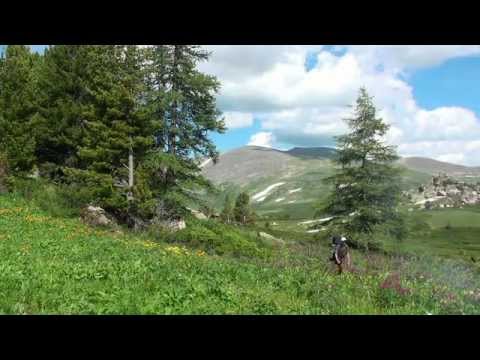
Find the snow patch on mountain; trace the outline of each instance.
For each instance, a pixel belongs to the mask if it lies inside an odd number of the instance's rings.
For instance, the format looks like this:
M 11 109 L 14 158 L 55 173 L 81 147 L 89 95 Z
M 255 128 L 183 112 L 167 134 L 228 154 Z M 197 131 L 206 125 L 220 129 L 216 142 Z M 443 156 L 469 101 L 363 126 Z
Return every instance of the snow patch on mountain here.
M 329 217 L 325 218 L 313 220 L 306 221 L 298 223 L 298 225 L 305 225 L 320 222 L 325 222 L 330 220 L 334 218 L 335 217 Z
M 302 188 L 296 188 L 298 189 L 289 190 L 288 193 L 290 194 L 298 192 L 302 190 Z
M 276 188 L 285 184 L 285 182 L 280 182 L 271 185 L 264 190 L 252 196 L 252 200 L 256 200 L 257 202 L 261 202 L 265 200 L 265 199 L 272 190 Z
M 208 164 L 208 163 L 212 161 L 212 159 L 210 158 L 202 162 L 199 166 L 201 168 L 202 168 Z

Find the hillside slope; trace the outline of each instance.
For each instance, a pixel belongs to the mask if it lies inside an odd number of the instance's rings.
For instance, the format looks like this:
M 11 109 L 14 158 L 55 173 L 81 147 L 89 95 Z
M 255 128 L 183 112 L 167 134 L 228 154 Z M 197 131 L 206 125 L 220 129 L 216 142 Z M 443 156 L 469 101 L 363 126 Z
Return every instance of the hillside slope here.
M 438 174 L 439 172 L 443 172 L 453 176 L 460 176 L 471 175 L 480 176 L 480 167 L 470 167 L 459 165 L 449 163 L 427 158 L 419 157 L 408 157 L 400 159 L 399 163 L 412 170 L 426 173 L 434 175 Z
M 328 271 L 325 263 L 316 258 L 300 258 L 289 264 L 296 255 L 292 252 L 287 258 L 280 253 L 270 262 L 207 255 L 195 249 L 153 241 L 145 236 L 89 228 L 77 220 L 52 217 L 15 195 L 0 196 L 0 299 L 0 314 L 418 314 L 479 313 L 474 291 L 467 294 L 450 287 L 437 286 L 428 281 L 411 278 L 414 274 L 402 274 L 402 285 L 408 289 L 397 293 L 396 287 L 390 288 L 389 276 L 383 268 L 364 275 L 348 274 L 340 277 Z M 359 255 L 355 255 L 357 265 L 361 263 Z M 320 254 L 320 258 L 325 258 L 327 254 Z M 409 264 L 406 269 L 415 269 Z
M 334 149 L 321 147 L 317 148 L 295 148 L 285 151 L 255 146 L 246 146 L 225 153 L 221 155 L 217 164 L 206 162 L 202 169 L 204 175 L 213 182 L 237 193 L 242 189 L 247 191 L 253 199 L 253 204 L 261 214 L 279 218 L 289 217 L 296 219 L 312 217 L 319 202 L 322 202 L 329 190 L 321 180 L 334 173 L 334 166 L 331 160 L 335 153 Z M 402 187 L 406 190 L 416 187 L 430 180 L 431 174 L 444 172 L 465 180 L 474 181 L 480 178 L 480 172 L 477 168 L 473 168 L 441 162 L 425 158 L 401 158 L 398 163 L 403 168 L 402 179 Z

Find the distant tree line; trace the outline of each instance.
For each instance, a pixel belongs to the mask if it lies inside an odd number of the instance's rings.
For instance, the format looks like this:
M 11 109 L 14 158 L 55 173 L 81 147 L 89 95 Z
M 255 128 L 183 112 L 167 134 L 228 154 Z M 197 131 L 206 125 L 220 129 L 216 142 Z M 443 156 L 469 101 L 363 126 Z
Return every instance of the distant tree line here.
M 49 46 L 42 55 L 32 52 L 28 45 L 8 45 L 0 58 L 0 155 L 10 175 L 23 178 L 36 171 L 44 178 L 68 189 L 78 197 L 79 205 L 92 203 L 102 207 L 125 223 L 131 223 L 137 219 L 170 218 L 180 216 L 186 211 L 186 202 L 194 196 L 196 186 L 209 187 L 210 183 L 199 174 L 198 159 L 207 157 L 217 161 L 218 152 L 208 135 L 213 132 L 224 133 L 226 127 L 214 99 L 221 85 L 216 78 L 198 71 L 197 63 L 208 60 L 209 54 L 199 46 L 181 45 L 159 45 L 144 47 L 129 45 L 61 45 Z

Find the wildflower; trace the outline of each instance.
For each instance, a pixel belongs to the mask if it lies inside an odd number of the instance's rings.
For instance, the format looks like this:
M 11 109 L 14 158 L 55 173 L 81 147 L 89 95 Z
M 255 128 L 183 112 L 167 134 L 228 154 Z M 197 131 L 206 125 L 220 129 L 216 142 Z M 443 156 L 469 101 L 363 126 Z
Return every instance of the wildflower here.
M 176 255 L 188 254 L 188 253 L 185 249 L 175 246 L 169 246 L 164 249 Z
M 400 282 L 400 278 L 398 274 L 396 272 L 395 274 L 391 274 L 387 276 L 387 277 L 380 286 L 380 288 L 394 290 L 397 294 L 402 295 L 408 295 L 410 292 L 410 290 L 402 287 Z

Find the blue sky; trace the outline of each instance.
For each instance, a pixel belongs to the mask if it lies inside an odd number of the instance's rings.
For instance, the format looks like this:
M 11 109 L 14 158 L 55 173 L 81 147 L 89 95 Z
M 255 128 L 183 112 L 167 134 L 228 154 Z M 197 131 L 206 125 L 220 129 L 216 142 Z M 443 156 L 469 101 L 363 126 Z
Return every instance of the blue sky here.
M 349 114 L 346 105 L 353 103 L 360 86 L 366 86 L 378 107 L 381 116 L 392 126 L 386 140 L 397 146 L 402 156 L 422 156 L 469 165 L 480 165 L 480 46 L 322 46 L 207 46 L 213 53 L 210 62 L 200 65 L 200 70 L 217 76 L 223 85 L 218 98 L 218 105 L 224 113 L 229 129 L 226 134 L 212 134 L 212 138 L 221 152 L 249 144 L 286 149 L 295 146 L 333 146 L 333 137 L 347 131 L 342 119 Z M 33 45 L 34 50 L 41 51 L 45 46 Z
M 409 81 L 413 88 L 415 97 L 420 106 L 430 109 L 442 106 L 460 106 L 468 108 L 475 112 L 479 117 L 480 113 L 480 57 L 470 57 L 468 58 L 459 58 L 450 60 L 441 65 L 426 69 L 418 70 L 414 72 Z

